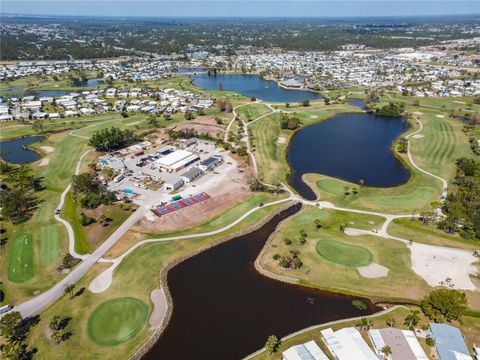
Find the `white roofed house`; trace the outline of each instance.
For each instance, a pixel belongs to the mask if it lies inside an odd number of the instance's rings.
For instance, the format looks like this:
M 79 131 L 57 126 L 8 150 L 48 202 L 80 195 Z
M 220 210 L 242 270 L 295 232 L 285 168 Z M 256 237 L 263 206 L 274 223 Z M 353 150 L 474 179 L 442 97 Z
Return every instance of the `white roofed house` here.
M 96 111 L 90 108 L 81 108 L 79 111 L 84 115 L 91 115 L 96 113 Z
M 65 113 L 65 116 L 68 117 L 74 117 L 79 115 L 77 111 L 69 110 L 68 109 Z
M 391 350 L 391 354 L 387 359 L 394 360 L 428 360 L 428 358 L 416 337 L 413 331 L 407 330 L 402 330 L 394 328 L 386 328 L 382 329 L 370 329 L 368 332 L 370 338 L 375 348 L 376 354 L 383 357 L 382 350 L 387 345 Z
M 331 328 L 326 329 L 321 331 L 321 335 L 324 342 L 336 360 L 378 360 L 378 358 L 365 341 L 358 330 L 352 327 L 347 327 L 334 332 Z
M 21 104 L 21 108 L 25 111 L 29 111 L 33 112 L 40 111 L 42 105 L 41 101 L 28 101 Z
M 282 360 L 328 360 L 328 358 L 323 352 L 314 340 L 313 340 L 306 343 L 293 346 L 288 349 L 282 353 Z

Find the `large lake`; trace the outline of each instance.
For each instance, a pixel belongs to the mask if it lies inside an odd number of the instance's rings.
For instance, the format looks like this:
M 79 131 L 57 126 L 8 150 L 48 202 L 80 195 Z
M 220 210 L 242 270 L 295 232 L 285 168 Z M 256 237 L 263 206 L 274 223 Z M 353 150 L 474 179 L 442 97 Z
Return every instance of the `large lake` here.
M 279 338 L 309 326 L 333 320 L 369 314 L 380 309 L 367 300 L 369 311 L 361 311 L 352 306 L 353 297 L 293 285 L 269 279 L 259 274 L 254 267 L 254 262 L 269 236 L 273 233 L 280 222 L 299 211 L 301 205 L 294 205 L 277 215 L 265 225 L 251 233 L 234 239 L 210 249 L 179 264 L 169 271 L 167 279 L 174 305 L 171 321 L 158 341 L 144 358 L 153 360 L 202 359 L 216 360 L 239 359 L 263 347 L 268 336 L 274 334 Z
M 29 136 L 13 140 L 2 142 L 0 142 L 0 155 L 1 159 L 9 163 L 16 164 L 23 164 L 33 162 L 39 159 L 40 155 L 35 151 L 27 148 L 27 146 L 43 139 L 43 136 L 37 135 Z
M 285 89 L 281 87 L 274 81 L 267 81 L 256 75 L 224 74 L 216 75 L 199 74 L 190 76 L 194 79 L 194 84 L 202 88 L 212 90 L 217 90 L 220 82 L 225 90 L 239 93 L 249 97 L 255 97 L 266 101 L 279 102 L 297 102 L 305 100 L 314 100 L 324 98 L 321 94 L 309 91 Z
M 393 187 L 404 183 L 409 179 L 410 173 L 393 154 L 391 150 L 392 144 L 397 137 L 408 129 L 408 124 L 401 118 L 389 118 L 364 113 L 366 114 L 342 114 L 320 123 L 303 128 L 292 137 L 287 156 L 292 172 L 289 182 L 302 196 L 310 200 L 316 199 L 315 193 L 301 180 L 303 175 L 309 173 L 321 174 L 346 180 L 358 184 L 360 179 L 364 179 L 367 186 L 382 187 Z

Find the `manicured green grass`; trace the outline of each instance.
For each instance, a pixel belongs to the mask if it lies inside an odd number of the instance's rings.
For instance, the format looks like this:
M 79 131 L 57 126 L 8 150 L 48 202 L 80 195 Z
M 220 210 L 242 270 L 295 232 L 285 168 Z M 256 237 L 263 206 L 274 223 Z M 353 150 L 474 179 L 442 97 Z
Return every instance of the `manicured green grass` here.
M 369 250 L 363 247 L 349 244 L 333 240 L 322 240 L 317 242 L 316 249 L 317 253 L 323 258 L 333 263 L 344 266 L 355 268 L 368 265 L 373 262 L 373 255 Z
M 38 241 L 38 255 L 40 266 L 43 268 L 47 268 L 53 266 L 58 265 L 60 260 L 60 242 L 59 235 L 56 228 L 54 224 L 43 225 L 39 230 L 35 240 Z
M 9 255 L 8 268 L 8 277 L 9 281 L 17 283 L 22 283 L 34 277 L 34 252 L 32 236 L 28 233 L 22 233 L 15 238 Z
M 86 254 L 89 250 L 89 246 L 86 240 L 85 232 L 83 227 L 80 223 L 75 202 L 74 203 L 72 192 L 69 192 L 66 196 L 64 206 L 62 210 L 62 217 L 70 223 L 73 229 L 75 238 L 75 251 L 81 254 Z
M 113 298 L 103 303 L 96 308 L 91 315 L 88 321 L 88 334 L 91 340 L 97 344 L 103 346 L 112 346 L 117 345 L 126 341 L 137 335 L 146 324 L 148 317 L 148 306 L 141 300 L 131 297 Z

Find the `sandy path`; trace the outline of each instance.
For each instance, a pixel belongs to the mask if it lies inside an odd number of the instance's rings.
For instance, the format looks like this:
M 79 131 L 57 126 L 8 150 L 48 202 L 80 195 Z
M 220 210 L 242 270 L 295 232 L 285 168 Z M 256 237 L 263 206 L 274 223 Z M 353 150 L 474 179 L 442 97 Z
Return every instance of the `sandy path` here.
M 162 287 L 161 289 L 154 289 L 151 293 L 150 297 L 154 307 L 150 316 L 149 321 L 149 325 L 152 327 L 157 328 L 161 326 L 164 320 L 167 313 L 168 305 L 167 298 Z

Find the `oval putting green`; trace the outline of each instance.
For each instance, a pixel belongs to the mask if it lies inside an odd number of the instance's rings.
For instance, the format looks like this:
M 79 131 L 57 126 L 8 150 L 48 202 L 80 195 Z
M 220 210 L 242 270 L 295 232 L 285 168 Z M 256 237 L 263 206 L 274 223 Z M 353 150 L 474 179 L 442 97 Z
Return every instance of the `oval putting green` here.
M 91 314 L 87 324 L 89 338 L 98 345 L 107 346 L 113 346 L 124 342 L 135 336 L 139 332 L 143 329 L 147 321 L 149 313 L 147 304 L 140 300 L 132 297 L 121 297 L 112 299 L 105 302 L 98 306 Z
M 363 247 L 333 240 L 322 240 L 317 242 L 316 250 L 319 255 L 328 261 L 341 265 L 354 268 L 362 266 L 369 265 L 373 260 L 373 255 L 369 250 Z

